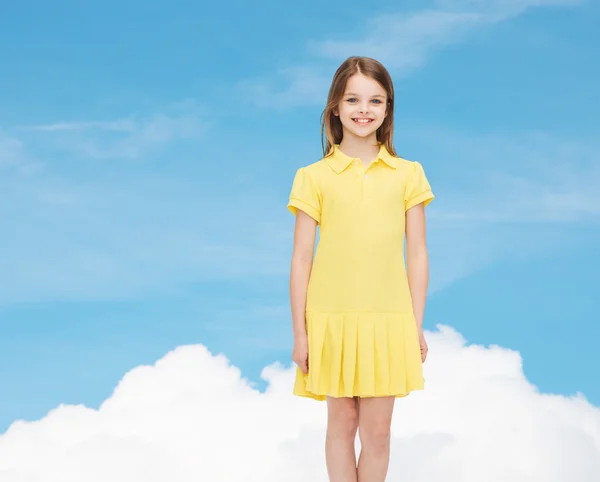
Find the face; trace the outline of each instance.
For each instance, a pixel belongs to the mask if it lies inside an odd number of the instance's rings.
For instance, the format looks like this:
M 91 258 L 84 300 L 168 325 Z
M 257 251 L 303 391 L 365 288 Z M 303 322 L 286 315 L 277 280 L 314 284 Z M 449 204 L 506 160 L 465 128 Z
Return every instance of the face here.
M 371 136 L 376 136 L 376 131 L 382 124 L 387 114 L 387 96 L 385 90 L 378 82 L 371 78 L 360 74 L 355 74 L 348 79 L 344 94 L 337 108 L 333 110 L 334 115 L 339 116 L 343 127 L 344 137 L 348 134 L 363 138 Z

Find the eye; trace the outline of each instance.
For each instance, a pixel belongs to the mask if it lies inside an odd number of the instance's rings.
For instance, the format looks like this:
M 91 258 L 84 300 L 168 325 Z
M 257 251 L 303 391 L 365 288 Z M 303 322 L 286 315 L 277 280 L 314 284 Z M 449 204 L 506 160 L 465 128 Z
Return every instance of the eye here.
M 375 99 L 372 101 L 377 103 L 380 104 L 382 103 L 381 100 L 377 99 Z
M 350 98 L 346 100 L 349 102 L 351 102 L 356 100 L 356 98 L 352 97 L 354 98 Z

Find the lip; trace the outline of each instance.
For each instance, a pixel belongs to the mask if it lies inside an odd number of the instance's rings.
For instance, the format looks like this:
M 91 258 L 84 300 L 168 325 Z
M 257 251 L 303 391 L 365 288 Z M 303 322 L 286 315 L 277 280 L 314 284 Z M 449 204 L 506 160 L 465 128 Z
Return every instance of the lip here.
M 352 118 L 353 122 L 358 125 L 369 125 L 372 123 L 374 119 L 370 118 Z M 368 122 L 360 122 L 356 119 L 368 119 Z

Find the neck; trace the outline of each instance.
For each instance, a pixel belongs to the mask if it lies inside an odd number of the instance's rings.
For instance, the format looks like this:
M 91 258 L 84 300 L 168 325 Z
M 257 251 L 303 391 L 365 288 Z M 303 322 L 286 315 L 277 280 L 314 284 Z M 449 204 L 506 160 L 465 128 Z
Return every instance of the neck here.
M 368 163 L 377 157 L 380 148 L 376 137 L 376 133 L 374 133 L 370 136 L 365 138 L 344 134 L 342 141 L 340 143 L 340 150 L 347 155 L 354 158 L 360 158 L 363 162 Z

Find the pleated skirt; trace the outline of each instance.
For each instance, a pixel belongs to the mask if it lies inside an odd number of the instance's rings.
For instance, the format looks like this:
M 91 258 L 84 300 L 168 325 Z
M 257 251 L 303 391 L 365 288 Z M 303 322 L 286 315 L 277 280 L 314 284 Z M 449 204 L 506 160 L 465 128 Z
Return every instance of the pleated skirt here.
M 328 396 L 337 397 L 376 397 L 387 396 L 404 397 L 414 390 L 425 389 L 417 327 L 413 313 L 380 313 L 362 312 L 326 313 L 306 312 L 306 324 L 308 339 L 308 373 L 304 374 L 298 366 L 293 391 L 295 395 L 322 401 Z

